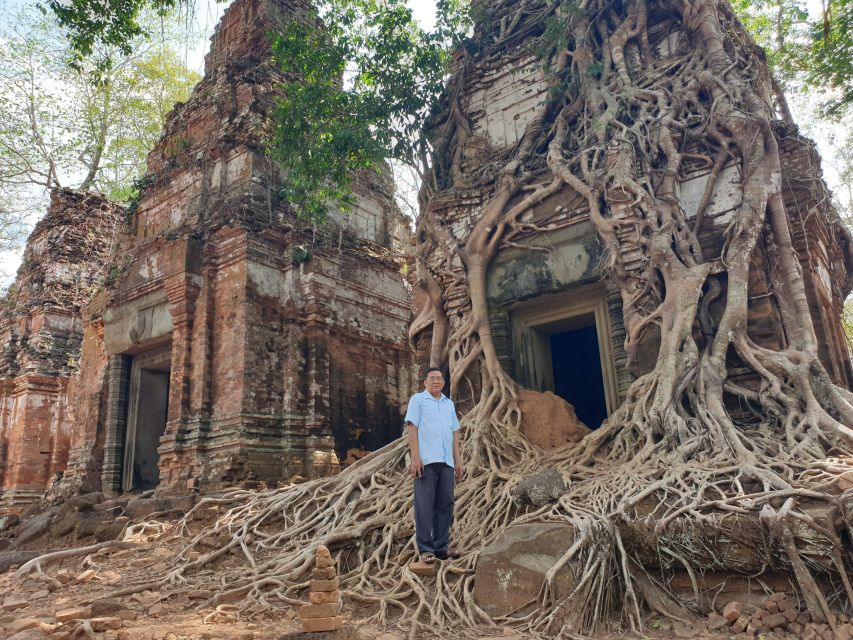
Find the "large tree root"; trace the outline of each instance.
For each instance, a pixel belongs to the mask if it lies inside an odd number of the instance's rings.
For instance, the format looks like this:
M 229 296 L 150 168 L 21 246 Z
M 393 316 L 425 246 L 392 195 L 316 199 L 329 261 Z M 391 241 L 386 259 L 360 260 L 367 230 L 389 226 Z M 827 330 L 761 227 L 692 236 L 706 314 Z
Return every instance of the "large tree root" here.
M 19 567 L 15 573 L 15 578 L 25 578 L 32 572 L 42 573 L 43 569 L 51 564 L 65 560 L 87 556 L 106 549 L 128 549 L 138 546 L 133 542 L 113 540 L 77 548 L 68 549 L 52 552 L 38 556 L 29 560 Z

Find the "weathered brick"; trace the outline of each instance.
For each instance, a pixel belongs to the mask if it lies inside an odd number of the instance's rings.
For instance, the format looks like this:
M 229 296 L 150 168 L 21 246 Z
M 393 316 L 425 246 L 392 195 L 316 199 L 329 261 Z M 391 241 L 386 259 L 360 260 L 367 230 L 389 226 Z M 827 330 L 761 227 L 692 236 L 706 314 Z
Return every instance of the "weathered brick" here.
M 303 630 L 307 632 L 315 632 L 332 631 L 340 629 L 343 627 L 343 619 L 339 615 L 334 617 L 324 618 L 318 618 L 304 619 L 302 623 Z
M 739 618 L 740 618 L 743 612 L 743 605 L 739 602 L 733 601 L 726 604 L 722 613 L 723 617 L 730 623 L 734 623 Z
M 75 607 L 59 610 L 55 612 L 54 616 L 58 622 L 67 622 L 75 620 L 90 618 L 91 614 L 91 608 L 87 606 L 80 607 Z
M 331 580 L 336 578 L 337 574 L 335 567 L 328 567 L 326 568 L 315 568 L 312 572 L 312 576 L 314 580 Z
M 326 604 L 339 602 L 340 598 L 340 593 L 337 591 L 332 591 L 328 592 L 313 592 L 309 593 L 309 602 L 312 604 Z
M 303 619 L 308 618 L 327 618 L 337 616 L 340 610 L 340 603 L 338 602 L 317 605 L 312 604 L 304 605 L 300 608 L 300 614 Z
M 118 617 L 98 617 L 90 619 L 91 625 L 94 631 L 99 632 L 104 632 L 110 630 L 117 630 L 122 628 L 122 619 Z
M 281 190 L 281 175 L 271 170 L 264 154 L 265 124 L 284 79 L 272 59 L 268 35 L 287 19 L 309 14 L 309 4 L 301 1 L 237 0 L 228 8 L 213 37 L 205 74 L 186 103 L 167 117 L 162 136 L 149 156 L 146 183 L 129 225 L 119 225 L 120 265 L 92 300 L 47 300 L 34 288 L 42 279 L 51 291 L 70 278 L 41 278 L 52 269 L 75 271 L 70 296 L 103 277 L 104 252 L 112 246 L 111 226 L 126 215 L 123 209 L 88 194 L 58 191 L 49 216 L 59 227 L 39 223 L 25 253 L 37 268 L 22 271 L 14 301 L 22 304 L 18 319 L 33 311 L 31 332 L 23 336 L 0 324 L 0 346 L 12 350 L 17 369 L 37 372 L 23 376 L 0 365 L 0 382 L 7 383 L 13 429 L 2 432 L 0 469 L 8 468 L 2 488 L 19 485 L 39 499 L 59 471 L 65 473 L 57 491 L 72 491 L 84 484 L 101 483 L 106 491 L 121 490 L 123 454 L 121 440 L 133 417 L 127 415 L 132 364 L 160 357 L 154 367 L 169 367 L 167 420 L 181 419 L 189 426 L 180 443 L 166 435 L 155 447 L 160 484 L 177 490 L 204 490 L 231 483 L 272 484 L 307 470 L 310 475 L 334 473 L 342 467 L 337 452 L 365 452 L 399 437 L 400 407 L 416 385 L 407 334 L 412 298 L 399 272 L 410 231 L 395 202 L 390 173 L 369 171 L 353 177 L 354 204 L 351 213 L 316 231 L 296 220 L 291 207 L 268 196 Z M 32 367 L 15 340 L 50 333 L 50 353 Z M 97 534 L 108 539 L 121 529 L 100 527 Z M 335 223 L 343 226 L 341 252 Z M 309 388 L 301 384 L 307 375 L 317 382 Z M 311 247 L 312 255 L 299 257 L 303 247 Z M 253 60 L 251 65 L 233 65 L 234 60 Z M 341 415 L 344 429 L 331 429 Z M 98 269 L 89 274 L 88 258 Z M 109 220 L 110 230 L 97 226 Z M 45 249 L 43 239 L 56 241 Z
M 312 592 L 336 592 L 339 588 L 339 578 L 334 578 L 330 580 L 312 580 L 309 584 L 309 590 Z

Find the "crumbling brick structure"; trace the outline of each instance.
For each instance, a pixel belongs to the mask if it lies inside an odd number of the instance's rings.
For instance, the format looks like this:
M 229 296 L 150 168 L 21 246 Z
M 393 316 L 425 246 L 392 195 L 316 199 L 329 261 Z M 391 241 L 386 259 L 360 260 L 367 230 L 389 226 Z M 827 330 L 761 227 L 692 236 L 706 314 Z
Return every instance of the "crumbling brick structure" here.
M 282 179 L 263 149 L 276 94 L 284 80 L 272 62 L 269 36 L 285 18 L 300 18 L 308 13 L 303 1 L 237 0 L 226 12 L 213 37 L 205 75 L 186 104 L 178 105 L 169 117 L 162 138 L 150 154 L 145 187 L 123 235 L 117 258 L 118 276 L 92 310 L 91 333 L 104 335 L 83 368 L 104 366 L 108 400 L 102 416 L 92 409 L 98 394 L 84 396 L 77 412 L 91 417 L 77 420 L 68 484 L 117 492 L 159 486 L 180 490 L 332 472 L 351 449 L 375 448 L 400 435 L 400 408 L 412 386 L 412 360 L 405 337 L 411 306 L 396 249 L 407 234 L 407 224 L 393 201 L 393 186 L 387 175 L 368 174 L 358 177 L 355 210 L 335 221 L 344 228 L 314 231 L 303 227 L 278 195 Z
M 70 440 L 67 397 L 74 395 L 72 377 L 78 371 L 83 331 L 81 306 L 87 303 L 106 275 L 116 223 L 123 217 L 123 208 L 96 194 L 59 189 L 52 193 L 49 210 L 30 235 L 17 278 L 3 299 L 0 320 L 0 483 L 4 505 L 29 502 L 41 496 L 57 474 L 63 472 L 67 464 Z
M 26 315 L 10 311 L 4 326 L 5 341 L 2 481 L 39 497 L 58 474 L 64 474 L 57 491 L 125 491 L 156 487 L 179 491 L 334 472 L 347 462 L 400 436 L 402 406 L 413 387 L 413 358 L 405 335 L 412 309 L 400 252 L 409 235 L 408 223 L 395 204 L 390 174 L 372 172 L 356 177 L 354 209 L 315 230 L 298 221 L 293 209 L 280 199 L 281 175 L 264 150 L 277 94 L 286 80 L 272 62 L 270 37 L 286 18 L 305 19 L 308 6 L 300 0 L 237 0 L 226 12 L 213 37 L 205 75 L 186 104 L 177 105 L 168 118 L 162 138 L 150 154 L 141 196 L 123 217 L 117 208 L 92 195 L 82 202 L 88 212 L 96 199 L 100 216 L 81 232 L 98 246 L 82 253 L 74 243 L 58 254 L 50 240 L 58 237 L 57 217 L 78 221 L 77 193 L 60 192 L 30 242 L 14 301 L 31 300 Z M 69 273 L 83 284 L 55 304 L 40 282 L 67 285 Z M 100 272 L 113 234 L 107 226 L 124 217 L 107 275 Z M 105 288 L 92 297 L 91 283 L 96 271 Z M 79 374 L 68 380 L 80 359 Z

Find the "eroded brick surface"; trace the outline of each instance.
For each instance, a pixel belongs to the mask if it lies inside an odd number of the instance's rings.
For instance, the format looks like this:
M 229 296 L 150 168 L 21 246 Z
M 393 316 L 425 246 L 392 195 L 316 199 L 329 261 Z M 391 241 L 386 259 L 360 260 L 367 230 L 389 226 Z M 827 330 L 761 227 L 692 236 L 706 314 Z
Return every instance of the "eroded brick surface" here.
M 53 192 L 49 210 L 30 235 L 16 280 L 3 299 L 0 314 L 0 480 L 4 509 L 38 499 L 56 477 L 65 470 L 69 454 L 71 430 L 67 392 L 78 387 L 70 381 L 78 374 L 84 323 L 81 307 L 90 300 L 106 276 L 115 226 L 124 213 L 122 208 L 95 194 L 60 189 Z
M 34 495 L 43 493 L 55 471 L 65 471 L 60 492 L 130 490 L 158 481 L 163 489 L 186 491 L 336 472 L 343 462 L 400 436 L 402 406 L 416 384 L 406 331 L 411 314 L 410 294 L 403 275 L 402 245 L 408 241 L 408 223 L 395 205 L 390 173 L 369 172 L 355 178 L 355 208 L 315 231 L 298 221 L 292 208 L 280 199 L 281 175 L 263 151 L 277 92 L 286 80 L 272 62 L 269 38 L 285 18 L 305 19 L 307 5 L 300 0 L 236 0 L 226 12 L 213 37 L 204 77 L 185 104 L 177 105 L 165 124 L 163 136 L 150 154 L 141 198 L 122 220 L 106 286 L 94 298 L 91 290 L 75 302 L 75 316 L 52 315 L 69 325 L 73 349 L 60 350 L 53 360 L 62 361 L 72 350 L 80 373 L 57 366 L 32 371 L 24 384 L 14 377 L 7 384 L 27 385 L 28 418 L 8 403 L 21 391 L 9 390 L 3 425 L 17 415 L 41 460 L 31 482 Z M 147 375 L 158 379 L 165 399 L 162 424 L 150 416 L 155 393 L 145 380 Z M 7 483 L 20 484 L 7 470 Z
M 400 435 L 401 405 L 412 388 L 412 361 L 405 338 L 411 303 L 401 273 L 400 248 L 408 227 L 394 203 L 388 175 L 365 174 L 356 181 L 357 204 L 340 233 L 335 223 L 316 233 L 302 226 L 278 195 L 281 178 L 262 150 L 277 89 L 284 80 L 271 62 L 268 35 L 285 16 L 303 19 L 306 5 L 299 1 L 239 0 L 228 9 L 214 35 L 204 77 L 186 104 L 178 106 L 168 119 L 162 139 L 149 156 L 147 186 L 122 237 L 120 275 L 107 293 L 103 309 L 103 349 L 109 360 L 110 397 L 101 428 L 105 435 L 100 488 L 115 491 L 134 488 L 135 479 L 128 476 L 127 438 L 132 437 L 136 362 L 154 362 L 153 353 L 165 353 L 156 368 L 169 371 L 167 422 L 157 451 L 161 486 L 185 490 L 333 472 L 365 432 L 372 449 Z M 85 464 L 82 448 L 77 467 Z

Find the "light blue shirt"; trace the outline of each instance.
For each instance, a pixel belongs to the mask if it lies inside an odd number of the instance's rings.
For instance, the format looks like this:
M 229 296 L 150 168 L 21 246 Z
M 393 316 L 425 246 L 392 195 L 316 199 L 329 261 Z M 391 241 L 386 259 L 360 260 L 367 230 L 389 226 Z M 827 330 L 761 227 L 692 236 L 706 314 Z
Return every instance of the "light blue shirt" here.
M 424 465 L 443 462 L 450 467 L 454 467 L 453 449 L 453 433 L 459 429 L 459 423 L 453 402 L 443 394 L 437 401 L 427 390 L 414 394 L 409 402 L 404 422 L 413 424 L 417 429 L 419 453 Z

